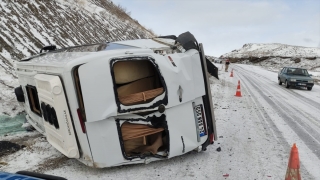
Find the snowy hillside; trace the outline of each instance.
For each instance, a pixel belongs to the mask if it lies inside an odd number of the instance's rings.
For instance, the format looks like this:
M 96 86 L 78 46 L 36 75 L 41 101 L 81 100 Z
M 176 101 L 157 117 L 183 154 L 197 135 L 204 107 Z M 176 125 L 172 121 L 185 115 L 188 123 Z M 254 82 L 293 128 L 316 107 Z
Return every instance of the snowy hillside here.
M 228 58 L 234 63 L 251 64 L 258 65 L 270 70 L 278 72 L 280 68 L 285 66 L 298 67 L 305 68 L 316 73 L 313 75 L 318 76 L 320 69 L 320 48 L 303 47 L 299 46 L 294 46 L 276 43 L 270 44 L 246 44 L 241 48 L 225 54 L 220 57 Z
M 111 1 L 101 0 L 61 0 L 49 1 L 34 0 L 30 1 L 0 1 L 0 25 L 1 29 L 0 34 L 0 43 L 1 49 L 0 54 L 0 58 L 13 59 L 19 59 L 37 53 L 44 45 L 55 44 L 59 47 L 71 46 L 89 43 L 143 38 L 152 36 L 153 35 L 126 14 L 115 15 L 116 11 L 121 12 L 123 11 L 117 8 Z
M 18 84 L 14 70 L 14 62 L 25 57 L 36 54 L 44 46 L 54 44 L 59 48 L 70 46 L 100 42 L 147 38 L 155 36 L 126 13 L 126 9 L 120 6 L 115 5 L 109 0 L 54 0 L 50 1 L 36 0 L 27 1 L 23 0 L 21 1 L 0 1 L 0 90 L 0 113 L 9 114 L 16 114 L 16 112 L 21 111 L 17 105 L 13 91 Z
M 313 59 L 316 57 L 320 57 L 320 48 L 303 47 L 299 46 L 294 46 L 283 44 L 276 43 L 268 44 L 256 44 L 248 43 L 250 44 L 246 44 L 240 49 L 234 50 L 231 52 L 223 55 L 223 57 L 238 58 L 262 57 L 273 57 L 294 58 L 304 58 Z

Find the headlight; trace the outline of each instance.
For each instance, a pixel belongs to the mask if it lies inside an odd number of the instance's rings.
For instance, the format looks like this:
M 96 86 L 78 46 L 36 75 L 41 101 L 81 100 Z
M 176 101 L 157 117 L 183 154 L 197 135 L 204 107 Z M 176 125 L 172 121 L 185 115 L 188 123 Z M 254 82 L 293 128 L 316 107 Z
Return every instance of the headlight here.
M 296 82 L 296 79 L 290 79 L 290 81 Z
M 314 81 L 312 80 L 308 80 L 308 83 L 314 83 Z

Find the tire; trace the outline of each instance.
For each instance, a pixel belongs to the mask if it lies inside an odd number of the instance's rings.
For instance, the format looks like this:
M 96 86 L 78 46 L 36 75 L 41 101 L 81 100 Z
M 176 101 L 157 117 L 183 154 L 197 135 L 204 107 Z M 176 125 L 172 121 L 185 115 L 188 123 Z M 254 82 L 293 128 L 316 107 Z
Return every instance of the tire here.
M 279 77 L 278 80 L 278 84 L 281 85 L 282 85 L 282 83 Z
M 307 87 L 307 90 L 311 91 L 312 89 L 312 87 Z
M 285 87 L 288 88 L 291 86 L 289 85 L 287 79 L 285 82 Z

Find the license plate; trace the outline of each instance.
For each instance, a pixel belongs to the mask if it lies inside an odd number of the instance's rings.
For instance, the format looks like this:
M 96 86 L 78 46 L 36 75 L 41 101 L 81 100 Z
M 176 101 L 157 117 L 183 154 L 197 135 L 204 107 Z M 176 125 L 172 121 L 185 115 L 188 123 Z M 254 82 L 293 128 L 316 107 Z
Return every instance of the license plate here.
M 302 83 L 298 83 L 298 85 L 307 85 L 303 83 Z
M 199 136 L 202 137 L 206 135 L 207 135 L 207 133 L 205 121 L 204 113 L 202 104 L 198 105 L 194 107 L 194 112 L 196 116 L 195 118 L 196 118 L 198 124 L 199 130 Z

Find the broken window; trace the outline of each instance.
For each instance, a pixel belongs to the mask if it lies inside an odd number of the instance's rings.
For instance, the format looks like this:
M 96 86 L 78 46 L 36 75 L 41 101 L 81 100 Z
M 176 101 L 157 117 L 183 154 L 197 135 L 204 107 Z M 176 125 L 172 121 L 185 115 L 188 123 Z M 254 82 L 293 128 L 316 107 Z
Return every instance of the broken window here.
M 41 116 L 41 113 L 39 101 L 37 90 L 35 86 L 27 85 L 26 88 L 27 93 L 29 102 L 29 104 L 31 111 L 40 116 Z
M 121 104 L 126 105 L 133 105 L 147 103 L 152 101 L 156 97 L 162 94 L 164 90 L 163 86 L 160 80 L 158 72 L 153 64 L 148 60 L 129 60 L 125 61 L 119 61 L 114 63 L 113 68 L 114 79 L 117 93 L 117 97 Z
M 167 156 L 169 151 L 169 134 L 164 114 L 163 116 L 157 117 L 153 116 L 150 120 L 151 124 L 142 124 L 142 122 L 137 119 L 129 122 L 124 120 L 120 124 L 120 120 L 117 120 L 117 124 L 118 128 L 121 145 L 124 156 L 126 159 L 143 158 L 149 156 L 160 158 Z
M 122 136 L 124 144 L 124 149 L 127 156 L 130 156 L 138 154 L 140 155 L 143 154 L 157 154 L 160 147 L 164 144 L 162 139 L 164 130 L 164 128 L 154 128 L 150 126 L 146 125 L 129 123 L 130 122 L 126 122 L 122 124 L 121 128 Z

